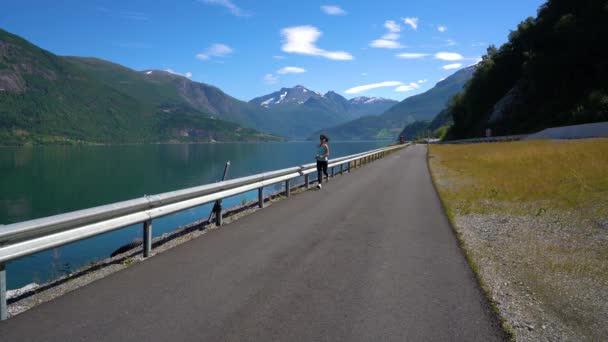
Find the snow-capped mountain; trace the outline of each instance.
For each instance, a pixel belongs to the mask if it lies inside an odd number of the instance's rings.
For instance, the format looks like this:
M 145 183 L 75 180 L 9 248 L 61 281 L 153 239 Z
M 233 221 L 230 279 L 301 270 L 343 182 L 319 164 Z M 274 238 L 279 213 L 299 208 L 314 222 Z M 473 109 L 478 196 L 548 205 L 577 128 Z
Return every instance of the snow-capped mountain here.
M 302 104 L 312 97 L 316 97 L 319 98 L 323 96 L 320 93 L 310 90 L 300 85 L 298 85 L 292 88 L 281 88 L 280 90 L 273 93 L 252 99 L 249 103 L 257 104 L 263 107 L 269 108 L 277 105 L 288 104 Z
M 327 113 L 334 113 L 338 116 L 348 120 L 357 118 L 364 115 L 378 115 L 399 102 L 394 100 L 377 97 L 358 97 L 348 100 L 336 92 L 330 91 L 324 94 L 312 90 L 300 85 L 290 88 L 281 88 L 280 90 L 270 94 L 255 98 L 248 102 L 270 109 L 287 106 L 295 110 L 302 109 L 320 111 Z

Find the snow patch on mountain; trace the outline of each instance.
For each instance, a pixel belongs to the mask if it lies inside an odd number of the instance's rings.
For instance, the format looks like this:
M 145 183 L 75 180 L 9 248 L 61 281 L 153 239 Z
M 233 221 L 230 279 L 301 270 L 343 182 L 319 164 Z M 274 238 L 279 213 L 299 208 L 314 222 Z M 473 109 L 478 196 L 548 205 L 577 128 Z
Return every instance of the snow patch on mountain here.
M 274 101 L 274 97 L 272 97 L 267 100 L 261 103 L 260 105 L 264 107 L 268 107 L 270 104 L 271 103 Z

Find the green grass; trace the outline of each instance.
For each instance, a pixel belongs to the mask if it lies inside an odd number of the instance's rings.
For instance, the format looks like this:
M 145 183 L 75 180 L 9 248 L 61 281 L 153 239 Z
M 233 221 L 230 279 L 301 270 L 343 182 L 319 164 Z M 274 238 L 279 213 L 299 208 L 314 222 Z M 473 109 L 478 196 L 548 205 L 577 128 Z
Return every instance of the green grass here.
M 435 145 L 430 147 L 429 162 L 434 183 L 466 256 L 482 287 L 493 301 L 492 295 L 504 290 L 495 288 L 497 280 L 526 284 L 542 302 L 542 309 L 556 321 L 551 322 L 593 341 L 608 332 L 604 323 L 607 316 L 606 305 L 608 301 L 608 234 L 599 222 L 606 222 L 608 216 L 608 138 L 566 141 L 527 141 L 507 143 L 459 145 Z M 473 216 L 484 226 L 475 226 L 468 222 Z M 493 231 L 489 238 L 478 229 Z M 519 293 L 517 288 L 510 288 L 511 293 Z M 503 322 L 504 327 L 510 330 L 508 322 Z M 506 223 L 496 227 L 502 219 Z

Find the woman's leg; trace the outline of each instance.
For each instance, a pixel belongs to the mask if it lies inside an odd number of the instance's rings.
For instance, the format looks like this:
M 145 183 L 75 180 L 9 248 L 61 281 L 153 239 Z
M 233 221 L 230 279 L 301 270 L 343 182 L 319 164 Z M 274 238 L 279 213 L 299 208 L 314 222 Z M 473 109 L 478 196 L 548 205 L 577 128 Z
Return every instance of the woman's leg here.
M 322 163 L 321 161 L 317 161 L 317 179 L 319 184 L 323 183 L 322 182 Z
M 327 179 L 329 178 L 328 173 L 328 161 L 323 161 L 323 172 L 327 178 Z

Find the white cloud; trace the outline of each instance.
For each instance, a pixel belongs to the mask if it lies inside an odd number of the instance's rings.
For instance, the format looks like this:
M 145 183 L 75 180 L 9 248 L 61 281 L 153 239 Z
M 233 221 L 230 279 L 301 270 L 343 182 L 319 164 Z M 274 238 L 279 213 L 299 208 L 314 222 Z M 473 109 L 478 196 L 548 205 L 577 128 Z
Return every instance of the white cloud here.
M 448 70 L 460 68 L 463 65 L 460 63 L 454 63 L 456 64 L 451 64 L 445 65 L 442 67 L 444 70 Z
M 414 59 L 423 58 L 429 56 L 429 54 L 423 53 L 400 53 L 402 54 L 397 54 L 396 57 L 403 59 Z
M 384 22 L 384 26 L 389 32 L 385 34 L 379 39 L 373 41 L 368 44 L 372 47 L 377 48 L 396 49 L 402 48 L 406 47 L 402 45 L 396 40 L 401 36 L 397 32 L 401 32 L 401 26 L 393 20 L 388 20 Z
M 286 57 L 281 55 L 274 55 L 273 58 L 276 59 L 281 60 L 286 59 Z
M 403 22 L 406 24 L 411 26 L 413 28 L 411 29 L 417 30 L 418 24 L 419 19 L 415 17 L 409 17 L 407 18 L 402 18 Z
M 393 40 L 379 39 L 371 42 L 370 45 L 372 47 L 378 48 L 397 49 L 405 47 L 398 42 Z
M 401 27 L 399 24 L 392 20 L 387 20 L 386 22 L 385 20 L 384 27 L 386 28 L 391 32 L 395 33 L 401 31 Z
M 189 78 L 193 77 L 191 72 L 181 73 L 175 71 L 171 69 L 165 69 L 165 71 L 175 75 L 183 76 Z
M 325 13 L 329 15 L 344 15 L 348 13 L 338 6 L 328 5 L 323 5 L 325 6 L 321 6 L 321 10 Z
M 302 68 L 298 67 L 288 66 L 282 68 L 277 71 L 278 74 L 300 73 L 302 73 L 306 72 L 306 70 Z
M 233 15 L 238 16 L 248 16 L 249 14 L 244 11 L 230 0 L 199 0 L 206 4 L 217 5 L 224 7 L 230 11 Z
M 410 83 L 405 85 L 398 86 L 400 87 L 395 88 L 395 91 L 400 92 L 405 92 L 415 90 L 420 88 L 420 87 L 417 83 L 413 82 Z
M 319 56 L 334 60 L 351 60 L 355 58 L 350 53 L 342 51 L 328 51 L 317 47 L 315 43 L 323 33 L 313 26 L 298 26 L 296 27 L 290 27 L 281 30 L 281 34 L 284 38 L 282 47 L 282 51 L 289 53 L 293 53 L 307 55 Z
M 269 84 L 275 84 L 279 81 L 277 77 L 272 74 L 265 74 L 263 78 L 264 83 Z
M 196 55 L 196 59 L 197 58 L 201 60 L 207 60 L 211 58 L 212 57 L 222 57 L 231 54 L 234 50 L 230 47 L 224 44 L 221 44 L 217 43 L 212 45 L 206 49 L 202 52 Z
M 388 40 L 395 40 L 399 38 L 400 36 L 399 34 L 392 32 L 391 32 L 384 35 L 383 35 L 381 39 Z
M 451 39 L 447 39 L 446 42 L 446 46 L 452 46 L 456 45 L 456 42 L 455 41 Z
M 346 90 L 345 93 L 348 94 L 354 94 L 366 91 L 372 89 L 383 87 L 389 87 L 402 85 L 404 83 L 397 81 L 385 81 L 385 82 L 363 85 L 354 87 Z
M 447 27 L 443 25 L 441 25 L 437 27 L 437 29 L 439 32 L 443 32 L 442 33 L 447 31 Z
M 421 79 L 423 80 L 419 80 L 418 83 L 419 84 L 425 83 L 429 81 L 426 79 Z
M 368 74 L 364 72 L 365 73 L 361 73 L 361 76 L 367 76 Z
M 465 58 L 460 54 L 458 53 L 446 52 L 440 52 L 435 54 L 435 58 L 438 59 L 446 61 L 452 61 L 461 60 Z

